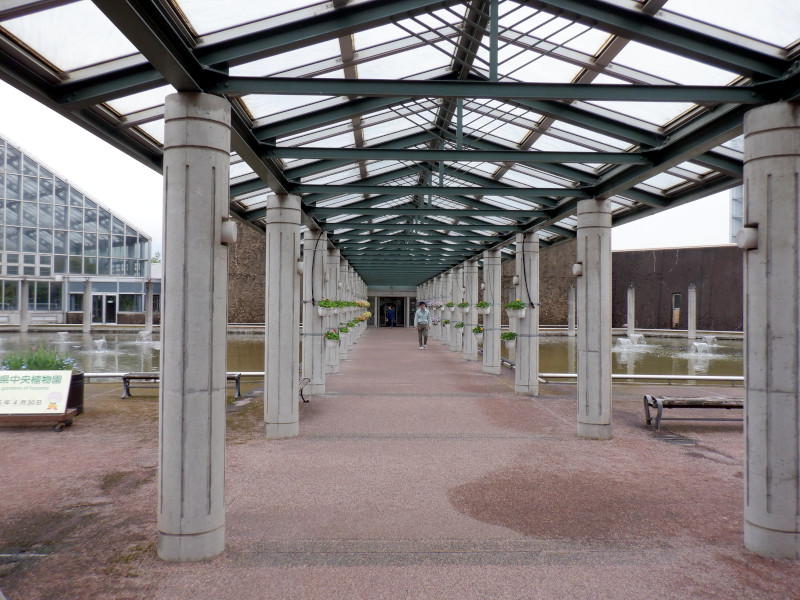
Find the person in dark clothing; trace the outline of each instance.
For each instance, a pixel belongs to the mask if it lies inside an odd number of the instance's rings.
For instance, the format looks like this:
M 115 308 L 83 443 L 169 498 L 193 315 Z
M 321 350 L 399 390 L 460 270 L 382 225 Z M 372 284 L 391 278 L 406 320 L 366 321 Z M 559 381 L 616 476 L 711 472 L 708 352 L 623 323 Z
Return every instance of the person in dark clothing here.
M 395 327 L 395 310 L 393 305 L 389 305 L 386 311 L 386 327 Z

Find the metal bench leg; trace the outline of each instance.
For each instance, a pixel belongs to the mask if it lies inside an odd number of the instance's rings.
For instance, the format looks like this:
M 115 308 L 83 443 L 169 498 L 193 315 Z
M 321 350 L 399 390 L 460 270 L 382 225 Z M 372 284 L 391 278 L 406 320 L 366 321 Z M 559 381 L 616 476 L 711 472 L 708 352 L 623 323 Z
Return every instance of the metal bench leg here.
M 646 422 L 647 427 L 652 425 L 652 421 L 649 404 L 650 396 L 646 394 L 643 399 Z
M 122 396 L 121 398 L 123 399 L 127 398 L 131 396 L 130 389 L 130 383 L 128 379 L 124 378 L 123 379 L 124 391 Z
M 241 396 L 240 389 L 240 379 L 236 377 L 235 382 L 235 399 L 237 399 Z
M 663 410 L 663 402 L 661 398 L 656 398 L 657 412 L 655 423 L 655 429 L 660 431 L 660 421 L 662 416 Z
M 300 389 L 300 393 L 303 403 L 307 403 L 309 402 L 304 396 L 303 391 L 304 390 Z

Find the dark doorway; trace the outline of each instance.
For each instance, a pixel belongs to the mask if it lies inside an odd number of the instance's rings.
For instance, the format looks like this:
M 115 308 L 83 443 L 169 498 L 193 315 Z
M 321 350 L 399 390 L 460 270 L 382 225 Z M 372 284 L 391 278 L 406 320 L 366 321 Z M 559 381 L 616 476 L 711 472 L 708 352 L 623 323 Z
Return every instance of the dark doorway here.
M 406 325 L 405 321 L 406 317 L 405 310 L 405 306 L 406 298 L 398 297 L 385 297 L 380 299 L 378 327 L 387 327 L 387 311 L 390 306 L 394 306 L 395 320 L 395 327 L 405 327 Z

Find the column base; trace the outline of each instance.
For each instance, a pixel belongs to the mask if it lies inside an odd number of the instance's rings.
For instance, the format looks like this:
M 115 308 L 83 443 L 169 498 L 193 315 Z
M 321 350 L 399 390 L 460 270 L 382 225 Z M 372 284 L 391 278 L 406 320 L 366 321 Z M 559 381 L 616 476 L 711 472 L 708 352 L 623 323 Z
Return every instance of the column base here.
M 264 426 L 265 435 L 266 439 L 284 439 L 296 437 L 299 435 L 299 422 L 287 423 L 266 423 L 265 421 Z
M 163 560 L 174 562 L 194 562 L 210 559 L 223 552 L 225 545 L 225 527 L 223 525 L 213 531 L 195 534 L 170 534 L 162 532 L 158 532 L 157 549 L 158 556 Z
M 567 336 L 570 337 L 576 337 L 576 332 L 572 331 L 568 331 Z
M 577 432 L 578 436 L 583 438 L 600 440 L 611 439 L 612 435 L 612 431 L 611 424 L 598 424 L 577 422 Z
M 795 560 L 800 559 L 800 532 L 790 532 L 767 529 L 744 520 L 744 544 L 747 549 L 763 557 Z
M 315 395 L 325 395 L 325 383 L 317 384 L 312 383 L 308 383 L 304 389 L 302 393 L 314 396 Z
M 539 385 L 529 385 L 515 384 L 515 393 L 523 394 L 531 396 L 539 396 Z
M 499 366 L 490 366 L 484 365 L 483 370 L 484 372 L 492 374 L 500 374 L 503 367 Z

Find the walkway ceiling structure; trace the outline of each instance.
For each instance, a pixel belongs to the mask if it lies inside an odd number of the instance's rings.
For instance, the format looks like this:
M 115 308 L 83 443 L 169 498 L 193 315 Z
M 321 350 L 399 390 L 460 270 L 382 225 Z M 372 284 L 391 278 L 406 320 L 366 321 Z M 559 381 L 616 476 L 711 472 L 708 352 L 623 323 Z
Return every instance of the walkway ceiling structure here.
M 576 237 L 576 204 L 583 198 L 610 198 L 616 225 L 739 185 L 742 177 L 742 152 L 731 140 L 741 134 L 743 114 L 755 105 L 800 99 L 800 3 L 788 1 L 695 0 L 352 0 L 257 2 L 249 0 L 0 0 L 0 77 L 156 170 L 162 169 L 164 95 L 177 91 L 223 95 L 232 106 L 231 213 L 262 229 L 267 193 L 300 194 L 309 226 L 320 226 L 369 286 L 414 286 L 489 248 L 503 247 L 519 232 L 538 231 L 545 246 Z

